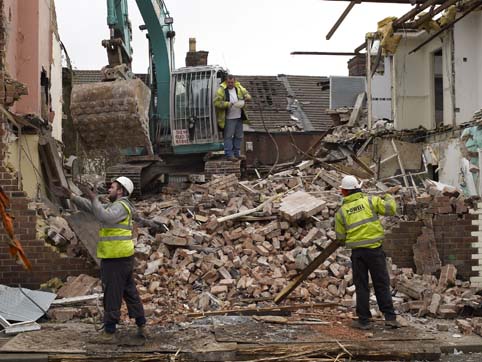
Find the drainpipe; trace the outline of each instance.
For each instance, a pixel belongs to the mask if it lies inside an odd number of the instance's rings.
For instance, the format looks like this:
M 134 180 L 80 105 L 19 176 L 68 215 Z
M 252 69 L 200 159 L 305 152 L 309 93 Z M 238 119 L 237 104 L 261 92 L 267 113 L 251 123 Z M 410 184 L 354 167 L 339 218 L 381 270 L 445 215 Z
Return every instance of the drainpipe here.
M 371 73 L 372 75 L 371 68 L 371 48 L 373 43 L 372 34 L 368 33 L 366 39 L 366 66 L 367 88 L 367 95 L 368 117 L 368 129 L 371 130 L 372 126 L 372 78 Z

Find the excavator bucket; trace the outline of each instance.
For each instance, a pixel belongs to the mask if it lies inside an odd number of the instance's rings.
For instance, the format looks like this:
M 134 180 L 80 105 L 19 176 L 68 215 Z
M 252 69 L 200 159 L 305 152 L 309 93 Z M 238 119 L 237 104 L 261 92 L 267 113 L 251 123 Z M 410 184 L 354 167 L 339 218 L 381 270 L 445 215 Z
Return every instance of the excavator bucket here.
M 145 147 L 148 154 L 152 154 L 152 146 L 149 136 L 149 121 L 150 89 L 139 79 L 131 79 L 129 80 L 119 80 L 75 85 L 72 90 L 71 101 L 71 111 L 74 124 L 86 149 L 90 151 L 102 150 L 107 148 L 119 150 L 138 147 Z

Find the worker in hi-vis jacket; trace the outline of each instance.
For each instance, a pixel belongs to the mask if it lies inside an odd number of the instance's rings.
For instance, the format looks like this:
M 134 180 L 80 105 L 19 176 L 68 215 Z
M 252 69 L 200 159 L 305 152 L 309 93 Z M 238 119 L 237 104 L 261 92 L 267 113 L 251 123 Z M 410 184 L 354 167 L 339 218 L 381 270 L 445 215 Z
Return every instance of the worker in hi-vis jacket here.
M 341 192 L 343 196 L 343 202 L 335 216 L 335 224 L 336 240 L 352 250 L 351 259 L 352 263 L 353 279 L 356 290 L 356 312 L 359 319 L 352 324 L 353 328 L 366 329 L 371 328 L 370 320 L 372 316 L 370 311 L 369 298 L 370 294 L 368 273 L 370 273 L 379 309 L 385 315 L 385 325 L 394 328 L 399 328 L 401 324 L 397 322 L 390 290 L 390 281 L 386 263 L 386 256 L 382 248 L 384 237 L 384 230 L 378 216 L 392 216 L 396 214 L 396 203 L 394 197 L 388 193 L 383 197 L 363 195 L 357 179 L 350 175 L 343 178 L 341 184 Z M 397 192 L 399 187 L 395 187 L 387 192 Z

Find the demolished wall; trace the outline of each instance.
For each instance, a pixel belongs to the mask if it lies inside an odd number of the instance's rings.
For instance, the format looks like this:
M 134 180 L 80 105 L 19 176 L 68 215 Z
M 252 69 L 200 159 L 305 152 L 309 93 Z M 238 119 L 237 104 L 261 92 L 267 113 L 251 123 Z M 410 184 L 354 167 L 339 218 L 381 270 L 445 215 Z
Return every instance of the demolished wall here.
M 5 165 L 6 144 L 5 137 L 8 132 L 6 123 L 1 117 L 0 122 L 0 184 L 11 200 L 11 208 L 10 212 L 14 218 L 14 228 L 27 256 L 33 264 L 33 271 L 29 272 L 24 270 L 20 265 L 16 264 L 13 258 L 9 255 L 7 245 L 8 236 L 1 227 L 0 232 L 0 279 L 3 284 L 15 286 L 21 283 L 24 287 L 36 288 L 42 283 L 54 277 L 64 278 L 68 276 L 82 273 L 91 274 L 95 271 L 85 258 L 68 257 L 54 251 L 42 240 L 37 237 L 37 226 L 38 216 L 35 210 L 35 205 L 25 192 L 18 187 L 18 180 Z
M 466 207 L 454 204 L 448 196 L 439 196 L 429 205 L 422 203 L 415 205 L 413 211 L 425 213 L 425 217 L 430 219 L 432 224 L 434 240 L 442 265 L 451 264 L 455 265 L 459 276 L 466 280 L 479 274 L 471 269 L 478 263 L 471 257 L 478 252 L 471 244 L 477 242 L 477 237 L 472 236 L 472 232 L 477 231 L 478 227 L 472 223 L 476 215 L 470 214 Z M 424 222 L 420 220 L 402 222 L 388 233 L 384 244 L 384 248 L 388 256 L 392 257 L 394 263 L 401 267 L 416 269 L 413 246 L 417 243 L 417 239 L 423 232 Z M 430 259 L 432 255 L 426 255 L 426 260 Z

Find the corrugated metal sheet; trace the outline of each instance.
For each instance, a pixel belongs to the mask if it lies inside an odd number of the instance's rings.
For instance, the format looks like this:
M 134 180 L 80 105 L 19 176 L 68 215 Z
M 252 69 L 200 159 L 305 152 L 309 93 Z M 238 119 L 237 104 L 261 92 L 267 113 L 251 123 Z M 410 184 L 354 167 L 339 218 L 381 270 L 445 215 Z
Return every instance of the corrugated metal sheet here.
M 49 308 L 51 303 L 56 298 L 56 294 L 47 292 L 35 291 L 23 288 L 21 290 L 18 288 L 11 288 L 0 284 L 0 315 L 10 321 L 17 321 L 21 322 L 26 321 L 35 321 L 41 317 Z

